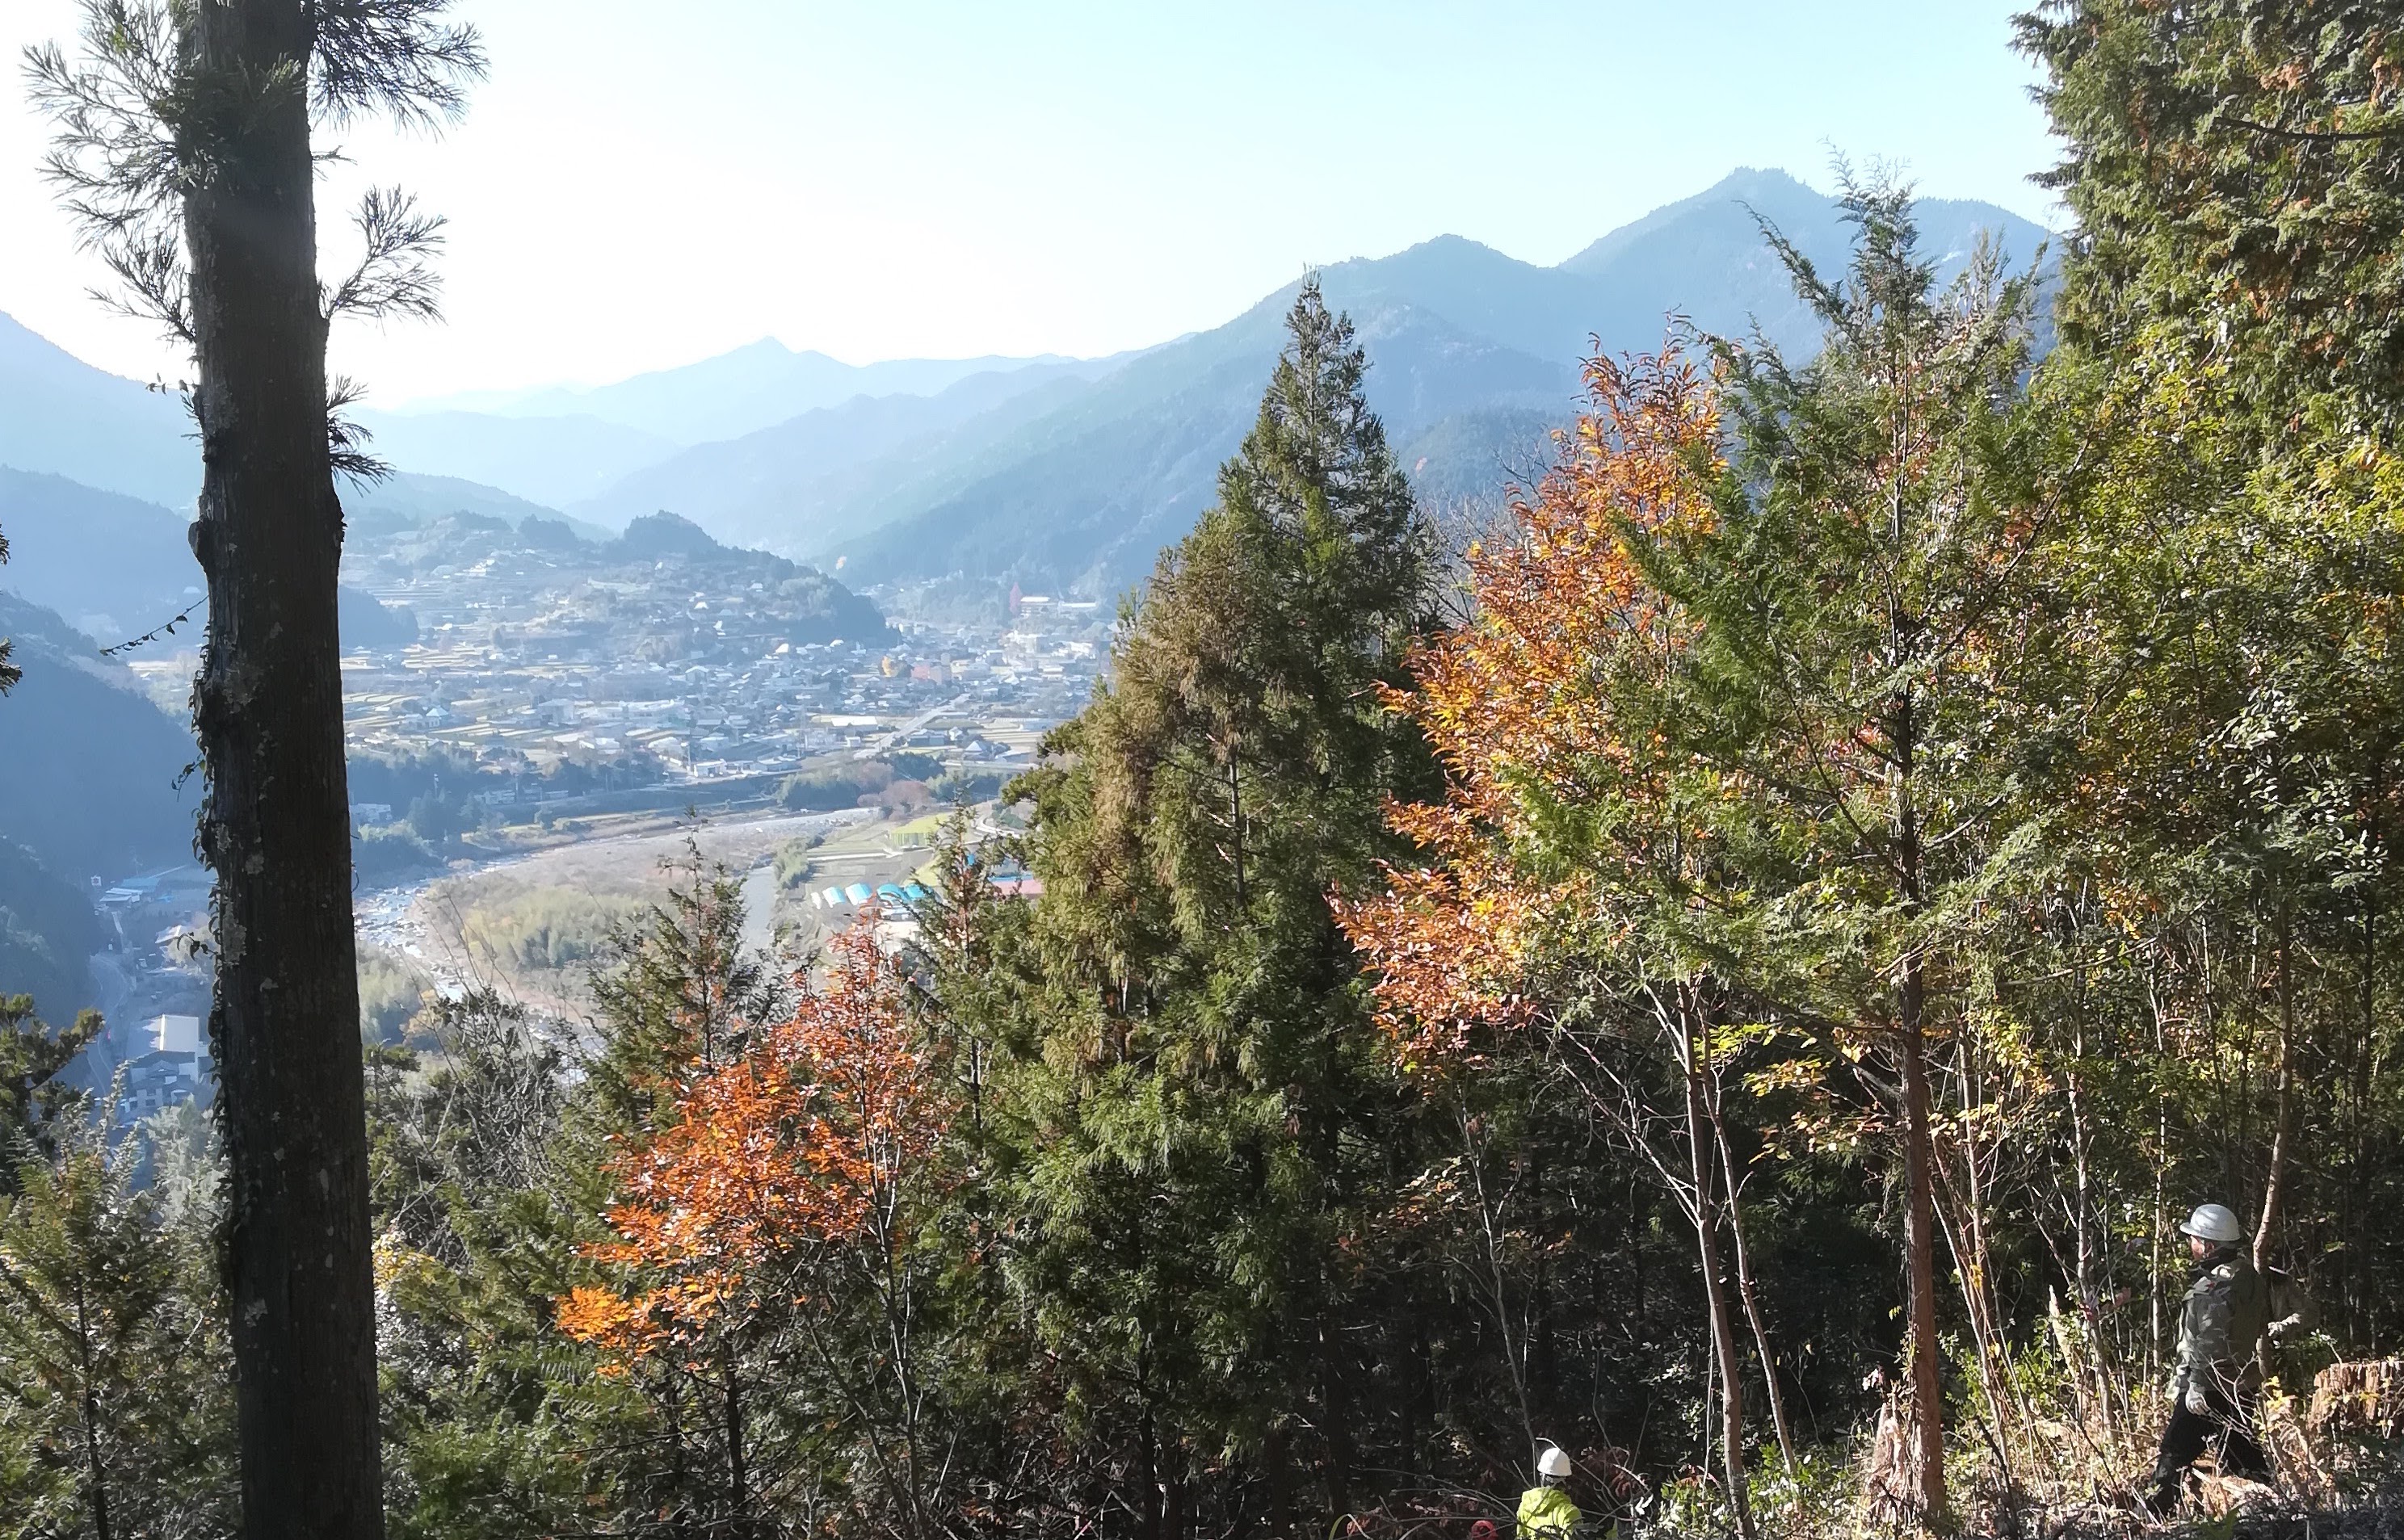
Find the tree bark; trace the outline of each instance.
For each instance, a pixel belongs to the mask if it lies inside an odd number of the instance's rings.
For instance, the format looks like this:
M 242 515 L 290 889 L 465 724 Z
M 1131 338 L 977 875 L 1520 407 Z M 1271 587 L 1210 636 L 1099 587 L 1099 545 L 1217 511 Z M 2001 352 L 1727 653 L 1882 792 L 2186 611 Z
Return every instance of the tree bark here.
M 93 1332 L 83 1283 L 79 1280 L 76 1286 L 76 1325 L 82 1431 L 88 1479 L 87 1503 L 92 1519 L 94 1540 L 115 1540 L 108 1498 L 106 1464 L 100 1450 L 101 1417 L 91 1348 Z
M 1903 1084 L 1906 1183 L 1906 1262 L 1909 1281 L 1910 1381 L 1922 1528 L 1942 1527 L 1948 1509 L 1943 1452 L 1943 1412 L 1937 1353 L 1935 1212 L 1935 1165 L 1924 1025 L 1926 979 L 1919 936 L 1908 934 L 1897 990 L 1897 1048 Z M 1889 720 L 1893 770 L 1894 857 L 1898 894 L 1906 917 L 1917 921 L 1924 904 L 1923 860 L 1912 782 L 1917 742 L 1916 703 L 1908 690 L 1894 701 Z
M 745 1448 L 745 1425 L 735 1353 L 731 1339 L 721 1348 L 722 1397 L 726 1430 L 729 1490 L 733 1515 L 740 1521 L 749 1519 L 749 1484 Z
M 217 0 L 187 12 L 190 55 L 204 76 L 286 80 L 229 128 L 218 164 L 185 203 L 204 479 L 190 542 L 209 582 L 209 639 L 194 695 L 196 727 L 209 786 L 199 847 L 214 871 L 217 978 L 210 1023 L 230 1173 L 224 1260 L 232 1323 L 245 1533 L 251 1540 L 373 1540 L 382 1534 L 373 1304 L 336 599 L 342 525 L 327 439 L 326 324 L 317 278 L 307 69 L 314 44 L 312 8 L 300 0 Z
M 1942 1406 L 1936 1346 L 1933 1149 L 1924 1040 L 1922 1023 L 1923 982 L 1917 960 L 1907 964 L 1902 990 L 1901 1051 L 1906 1117 L 1907 1263 L 1910 1284 L 1910 1378 L 1923 1525 L 1939 1523 L 1947 1506 L 1942 1433 Z
M 1340 1516 L 1351 1511 L 1351 1487 L 1354 1461 L 1354 1441 L 1348 1385 L 1334 1324 L 1323 1308 L 1316 1335 L 1322 1408 L 1326 1415 L 1324 1486 L 1331 1510 Z M 1321 1294 L 1323 1307 L 1332 1295 L 1322 1274 Z

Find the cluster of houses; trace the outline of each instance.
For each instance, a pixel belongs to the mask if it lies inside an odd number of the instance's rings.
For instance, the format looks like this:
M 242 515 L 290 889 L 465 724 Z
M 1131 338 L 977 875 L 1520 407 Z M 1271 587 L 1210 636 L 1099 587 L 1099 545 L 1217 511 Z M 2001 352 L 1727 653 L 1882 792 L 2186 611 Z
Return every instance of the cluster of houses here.
M 206 1100 L 213 1085 L 209 1049 L 201 1017 L 184 1014 L 162 1014 L 151 1020 L 145 1030 L 150 1049 L 120 1063 L 114 1083 L 116 1121 L 120 1127 L 189 1101 Z

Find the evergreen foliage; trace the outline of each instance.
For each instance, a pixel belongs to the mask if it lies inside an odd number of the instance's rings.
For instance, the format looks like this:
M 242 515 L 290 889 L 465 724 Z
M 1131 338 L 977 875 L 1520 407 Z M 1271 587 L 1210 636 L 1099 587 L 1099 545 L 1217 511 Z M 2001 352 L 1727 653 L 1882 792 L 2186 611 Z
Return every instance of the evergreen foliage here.
M 78 1118 L 56 1123 L 57 1147 L 44 1155 L 19 1134 L 11 1186 L 0 1208 L 0 1523 L 11 1536 L 216 1536 L 232 1533 L 234 1496 L 231 1378 L 220 1293 L 211 1274 L 211 1196 L 156 1185 L 137 1193 L 132 1178 L 142 1142 L 130 1138 L 112 1147 L 99 1130 Z
M 1430 783 L 1432 761 L 1377 699 L 1432 612 L 1430 546 L 1409 491 L 1362 395 L 1364 360 L 1350 329 L 1307 283 L 1288 317 L 1289 337 L 1251 434 L 1220 476 L 1221 503 L 1171 551 L 1124 617 L 1111 683 L 1044 746 L 1048 765 L 1020 784 L 1032 808 L 1026 858 L 1048 895 L 1030 915 L 997 915 L 986 947 L 1000 976 L 960 1000 L 956 1028 L 988 1045 L 973 1157 L 990 1172 L 978 1217 L 1003 1275 L 985 1305 L 1020 1322 L 1041 1357 L 1064 1481 L 1090 1480 L 1095 1460 L 1131 1472 L 1132 1522 L 1150 1534 L 1197 1503 L 1230 1523 L 1244 1503 L 1283 1516 L 1294 1478 L 1316 1467 L 1326 1504 L 1348 1506 L 1361 1459 L 1350 1442 L 1379 1351 L 1359 1316 L 1371 1285 L 1351 1250 L 1391 1202 L 1387 1160 L 1410 1114 L 1365 1025 L 1349 950 L 1325 906 L 1330 888 L 1366 881 L 1390 841 L 1378 818 L 1383 797 Z

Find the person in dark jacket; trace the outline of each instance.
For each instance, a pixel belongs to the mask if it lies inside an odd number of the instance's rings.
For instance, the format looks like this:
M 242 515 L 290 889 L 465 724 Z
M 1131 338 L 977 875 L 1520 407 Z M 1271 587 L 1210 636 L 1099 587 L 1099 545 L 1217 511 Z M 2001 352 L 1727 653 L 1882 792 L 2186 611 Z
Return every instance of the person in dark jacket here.
M 2159 1518 L 2175 1507 L 2187 1468 L 2210 1448 L 2222 1473 L 2267 1481 L 2271 1474 L 2268 1461 L 2253 1434 L 2252 1401 L 2257 1383 L 2258 1343 L 2268 1325 L 2268 1290 L 2243 1247 L 2243 1232 L 2231 1210 L 2215 1202 L 2198 1207 L 2181 1228 L 2200 1270 L 2184 1299 L 2179 1325 L 2178 1362 L 2171 1388 L 2172 1408 L 2145 1505 Z

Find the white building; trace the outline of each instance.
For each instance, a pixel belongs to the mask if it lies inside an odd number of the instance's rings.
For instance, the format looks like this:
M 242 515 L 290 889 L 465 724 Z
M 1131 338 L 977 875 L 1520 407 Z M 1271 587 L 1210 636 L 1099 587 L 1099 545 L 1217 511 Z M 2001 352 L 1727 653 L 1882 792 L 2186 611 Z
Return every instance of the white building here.
M 149 1022 L 152 1052 L 204 1055 L 206 1051 L 202 1032 L 202 1019 L 193 1015 L 161 1014 Z

